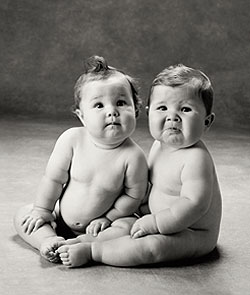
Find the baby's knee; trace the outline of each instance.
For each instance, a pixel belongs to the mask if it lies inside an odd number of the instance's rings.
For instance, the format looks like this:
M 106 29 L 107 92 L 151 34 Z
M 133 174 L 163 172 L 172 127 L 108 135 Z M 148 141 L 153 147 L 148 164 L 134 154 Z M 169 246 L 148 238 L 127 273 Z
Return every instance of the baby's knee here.
M 217 241 L 213 240 L 207 240 L 203 245 L 199 245 L 196 250 L 194 256 L 195 257 L 199 258 L 200 257 L 207 255 L 213 251 L 216 247 L 217 245 Z
M 22 218 L 29 212 L 31 211 L 33 206 L 32 204 L 28 204 L 28 205 L 23 206 L 18 209 L 14 216 L 14 223 L 15 227 L 19 227 L 20 226 L 22 222 Z

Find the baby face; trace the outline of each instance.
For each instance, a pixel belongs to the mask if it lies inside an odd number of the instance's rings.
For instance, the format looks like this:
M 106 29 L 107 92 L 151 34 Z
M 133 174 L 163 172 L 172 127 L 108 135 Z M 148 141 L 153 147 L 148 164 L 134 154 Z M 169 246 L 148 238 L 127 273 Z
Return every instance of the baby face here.
M 158 85 L 153 88 L 150 99 L 149 118 L 149 126 L 151 134 L 155 139 L 160 141 L 170 147 L 177 148 L 182 148 L 190 146 L 199 141 L 206 127 L 205 126 L 206 112 L 202 100 L 195 94 L 193 89 L 187 86 L 173 87 L 161 85 Z
M 116 145 L 122 142 L 133 133 L 136 125 L 135 112 L 135 108 L 130 85 L 126 78 L 121 74 L 116 74 L 104 80 L 96 80 L 87 82 L 81 90 L 81 95 L 82 99 L 80 105 L 80 116 L 95 144 L 99 144 Z

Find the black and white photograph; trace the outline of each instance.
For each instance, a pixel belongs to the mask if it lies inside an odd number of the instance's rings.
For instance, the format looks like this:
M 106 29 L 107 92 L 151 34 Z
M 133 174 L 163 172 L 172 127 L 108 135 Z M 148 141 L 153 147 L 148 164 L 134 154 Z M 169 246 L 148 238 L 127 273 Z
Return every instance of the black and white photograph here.
M 250 295 L 250 196 L 250 4 L 247 0 L 43 0 L 0 0 L 0 233 L 0 291 L 1 295 L 79 294 L 98 295 L 215 295 Z

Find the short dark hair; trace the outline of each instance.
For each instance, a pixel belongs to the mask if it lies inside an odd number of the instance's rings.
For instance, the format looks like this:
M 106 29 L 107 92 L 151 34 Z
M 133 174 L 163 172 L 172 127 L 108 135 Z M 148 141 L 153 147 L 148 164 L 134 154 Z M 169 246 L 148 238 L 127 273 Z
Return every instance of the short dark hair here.
M 211 83 L 209 79 L 202 71 L 188 67 L 182 64 L 178 64 L 176 65 L 170 66 L 166 68 L 156 76 L 151 85 L 150 94 L 151 95 L 153 88 L 158 85 L 163 85 L 167 86 L 176 87 L 188 84 L 188 85 L 192 86 L 198 95 L 202 100 L 204 104 L 206 111 L 207 115 L 211 114 L 212 110 L 214 94 L 213 89 Z M 149 107 L 150 101 L 150 95 L 147 104 Z
M 81 90 L 84 84 L 90 81 L 101 80 L 107 79 L 111 76 L 119 73 L 123 74 L 129 83 L 131 88 L 132 96 L 135 108 L 135 116 L 138 117 L 142 104 L 142 102 L 138 94 L 138 88 L 135 79 L 130 76 L 126 74 L 122 71 L 108 65 L 106 60 L 102 57 L 98 56 L 92 56 L 85 61 L 84 68 L 84 73 L 78 78 L 74 87 L 74 99 L 75 103 L 72 109 L 74 113 L 76 109 L 79 109 L 79 105 L 81 101 Z

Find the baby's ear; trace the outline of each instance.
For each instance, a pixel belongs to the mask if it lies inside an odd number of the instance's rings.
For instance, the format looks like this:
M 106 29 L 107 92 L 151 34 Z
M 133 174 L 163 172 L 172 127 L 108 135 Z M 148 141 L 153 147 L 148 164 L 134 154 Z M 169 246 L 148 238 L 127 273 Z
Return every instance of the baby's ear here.
M 74 112 L 75 114 L 79 119 L 83 125 L 84 126 L 85 126 L 84 119 L 83 120 L 83 115 L 80 109 L 76 109 Z
M 206 129 L 209 129 L 213 123 L 215 119 L 215 115 L 216 114 L 212 113 L 210 114 L 206 117 L 204 121 L 204 126 L 205 124 Z

